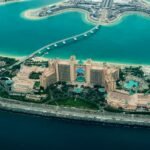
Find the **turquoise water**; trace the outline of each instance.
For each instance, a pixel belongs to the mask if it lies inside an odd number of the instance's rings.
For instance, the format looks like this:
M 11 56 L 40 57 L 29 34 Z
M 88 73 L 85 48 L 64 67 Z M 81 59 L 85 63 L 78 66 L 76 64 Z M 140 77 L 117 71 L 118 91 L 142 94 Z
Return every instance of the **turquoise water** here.
M 3 55 L 20 56 L 24 56 L 29 54 L 39 48 L 51 42 L 85 31 L 89 29 L 94 25 L 86 22 L 84 18 L 84 14 L 73 12 L 67 13 L 46 19 L 37 21 L 33 21 L 25 19 L 21 17 L 21 13 L 25 10 L 56 2 L 58 0 L 32 0 L 0 6 L 0 54 Z M 133 16 L 124 17 L 121 22 L 115 25 L 107 27 L 103 27 L 93 36 L 78 42 L 53 50 L 47 57 L 56 57 L 67 58 L 71 55 L 75 55 L 81 59 L 91 58 L 95 60 L 109 61 L 113 62 L 130 63 L 146 64 L 150 64 L 150 43 L 149 45 L 150 37 L 150 20 L 145 17 L 135 15 L 131 15 Z
M 139 84 L 137 84 L 139 83 L 133 80 L 131 80 L 129 81 L 124 84 L 124 88 L 128 89 L 129 90 L 133 88 L 134 87 L 138 87 Z

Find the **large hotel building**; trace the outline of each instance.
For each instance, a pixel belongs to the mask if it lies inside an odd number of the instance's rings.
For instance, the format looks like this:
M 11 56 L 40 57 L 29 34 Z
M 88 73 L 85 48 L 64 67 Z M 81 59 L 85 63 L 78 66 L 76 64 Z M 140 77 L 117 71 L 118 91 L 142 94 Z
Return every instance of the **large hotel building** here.
M 51 60 L 49 62 L 49 67 L 45 69 L 40 79 L 41 86 L 45 89 L 51 84 L 56 82 L 59 81 L 64 81 L 72 84 L 76 84 L 89 86 L 96 85 L 100 85 L 105 87 L 107 91 L 114 91 L 116 87 L 116 80 L 120 79 L 119 78 L 119 69 L 115 67 L 109 67 L 105 64 L 100 64 L 102 63 L 95 62 L 90 59 L 89 59 L 86 61 L 80 61 L 75 58 L 75 56 L 71 56 L 69 60 L 63 60 L 59 59 Z

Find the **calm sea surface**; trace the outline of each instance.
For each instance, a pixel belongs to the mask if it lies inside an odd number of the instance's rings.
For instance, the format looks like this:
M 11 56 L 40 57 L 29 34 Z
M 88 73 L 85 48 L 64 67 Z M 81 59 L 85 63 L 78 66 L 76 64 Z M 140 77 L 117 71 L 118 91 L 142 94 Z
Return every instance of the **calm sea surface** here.
M 150 144 L 150 129 L 138 128 L 108 127 L 109 126 L 82 124 L 78 122 L 70 122 L 62 120 L 53 119 L 28 115 L 0 111 L 0 149 L 3 150 L 62 150 L 105 150 L 149 150 Z
M 85 21 L 84 15 L 76 12 L 67 13 L 60 15 L 48 18 L 43 20 L 35 21 L 27 20 L 20 16 L 22 12 L 28 9 L 36 8 L 48 4 L 53 3 L 59 0 L 29 0 L 23 2 L 10 4 L 2 6 L 0 6 L 0 54 L 6 55 L 19 56 L 25 56 L 29 54 L 39 48 L 49 43 L 90 29 L 93 25 Z M 103 27 L 93 36 L 89 38 L 67 46 L 56 49 L 53 51 L 51 51 L 47 57 L 56 57 L 67 58 L 71 55 L 75 55 L 79 58 L 85 59 L 88 58 L 92 58 L 96 60 L 110 61 L 115 62 L 135 63 L 150 64 L 150 58 L 149 60 L 150 52 L 150 19 L 142 16 L 132 15 L 131 16 L 125 17 L 118 24 L 111 26 L 107 27 Z

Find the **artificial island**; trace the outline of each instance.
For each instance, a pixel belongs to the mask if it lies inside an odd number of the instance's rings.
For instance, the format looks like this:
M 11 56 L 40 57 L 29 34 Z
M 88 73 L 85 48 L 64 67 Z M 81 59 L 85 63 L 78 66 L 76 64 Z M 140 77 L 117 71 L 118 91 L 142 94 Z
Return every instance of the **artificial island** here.
M 10 58 L 1 57 L 0 66 L 1 64 L 0 79 L 0 89 L 1 87 L 0 96 L 0 108 L 3 109 L 16 111 L 35 114 L 49 116 L 82 120 L 95 121 L 109 123 L 146 126 L 149 126 L 150 102 L 150 67 L 146 66 L 113 64 L 109 63 L 95 62 L 90 59 L 84 60 L 78 60 L 75 56 L 71 56 L 70 59 L 43 59 L 39 57 L 31 58 L 18 65 L 18 60 Z
M 122 16 L 127 13 L 137 13 L 144 14 L 148 16 L 150 15 L 150 4 L 147 2 L 143 0 L 68 0 L 61 2 L 51 5 L 46 6 L 42 8 L 30 10 L 28 10 L 24 12 L 24 16 L 27 18 L 34 19 L 38 19 L 50 16 L 54 16 L 54 15 L 69 11 L 76 11 L 85 12 L 87 15 L 87 19 L 91 22 L 98 24 L 102 24 L 104 25 L 112 23 Z
M 41 48 L 36 50 L 28 56 L 21 59 L 17 59 L 5 57 L 0 57 L 0 108 L 3 109 L 34 114 L 39 115 L 56 117 L 100 122 L 118 124 L 136 125 L 145 126 L 150 126 L 150 121 L 149 117 L 150 113 L 150 65 L 130 65 L 101 62 L 98 62 L 91 59 L 83 60 L 78 60 L 75 55 L 67 59 L 62 59 L 58 58 L 54 59 L 46 59 L 42 57 L 46 54 L 49 53 L 56 48 L 77 42 L 94 34 L 101 28 L 100 24 L 104 24 L 112 22 L 121 15 L 126 12 L 140 12 L 149 15 L 149 6 L 145 1 L 137 0 L 127 0 L 129 1 L 119 0 L 88 1 L 82 0 L 78 1 L 70 0 L 33 11 L 28 11 L 27 15 L 38 18 L 54 15 L 65 10 L 66 12 L 70 9 L 77 9 L 88 12 L 90 21 L 97 23 L 96 25 L 87 31 L 76 35 L 71 36 L 49 44 Z
M 0 0 L 0 5 L 1 5 L 14 2 L 20 2 L 20 0 Z

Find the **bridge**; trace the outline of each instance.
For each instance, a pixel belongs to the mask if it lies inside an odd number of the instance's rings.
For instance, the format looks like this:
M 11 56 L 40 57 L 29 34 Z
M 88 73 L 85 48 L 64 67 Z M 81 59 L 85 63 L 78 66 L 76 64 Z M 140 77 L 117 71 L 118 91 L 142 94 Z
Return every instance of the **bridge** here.
M 50 50 L 58 47 L 59 46 L 65 45 L 70 43 L 73 42 L 80 40 L 93 34 L 97 32 L 95 31 L 98 31 L 100 27 L 100 25 L 97 25 L 95 26 L 89 30 L 79 34 L 72 36 L 68 38 L 65 38 L 61 40 L 51 43 L 33 52 L 33 53 L 26 57 L 22 59 L 16 63 L 11 66 L 8 67 L 8 69 L 12 69 L 15 66 L 19 65 L 23 63 L 27 60 L 32 58 L 40 54 L 40 55 L 45 54 L 50 51 Z

